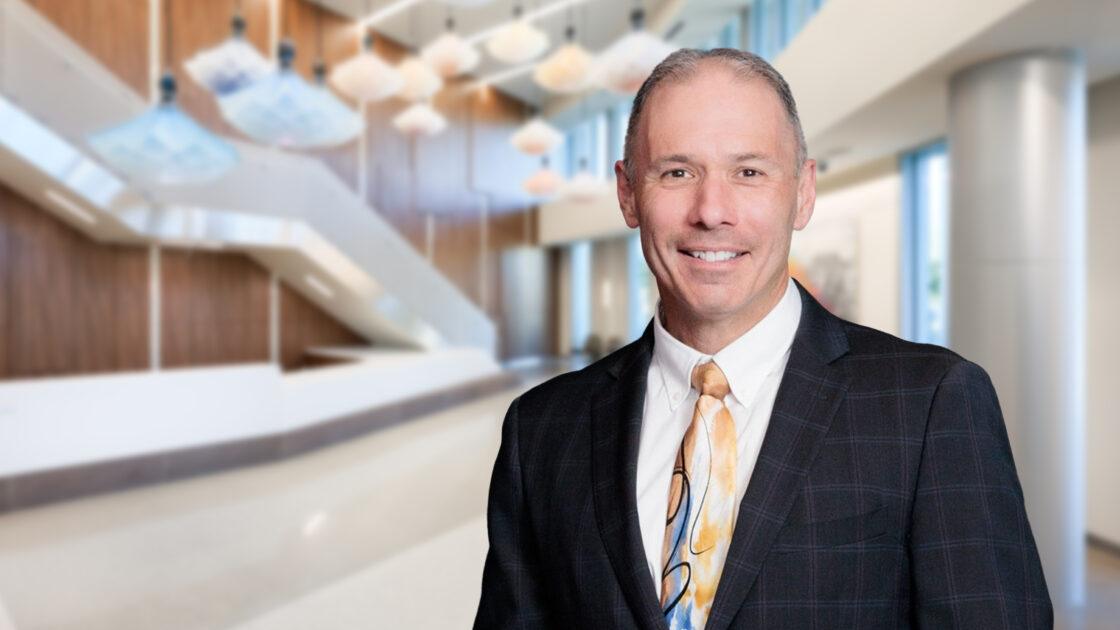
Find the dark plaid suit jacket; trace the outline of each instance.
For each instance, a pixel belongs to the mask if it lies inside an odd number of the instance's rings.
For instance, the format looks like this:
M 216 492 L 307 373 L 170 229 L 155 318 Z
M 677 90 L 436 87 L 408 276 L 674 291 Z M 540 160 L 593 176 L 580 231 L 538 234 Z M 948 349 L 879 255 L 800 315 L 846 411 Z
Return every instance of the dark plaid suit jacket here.
M 804 306 L 757 464 L 740 508 L 728 556 L 707 626 L 708 630 L 803 628 L 904 628 L 1051 629 L 1053 613 L 997 398 L 987 375 L 980 367 L 941 347 L 915 344 L 832 316 L 799 285 Z M 653 337 L 651 324 L 640 339 L 581 371 L 559 376 L 524 393 L 509 406 L 491 484 L 488 511 L 489 543 L 475 628 L 666 628 L 641 543 L 636 497 L 636 461 Z

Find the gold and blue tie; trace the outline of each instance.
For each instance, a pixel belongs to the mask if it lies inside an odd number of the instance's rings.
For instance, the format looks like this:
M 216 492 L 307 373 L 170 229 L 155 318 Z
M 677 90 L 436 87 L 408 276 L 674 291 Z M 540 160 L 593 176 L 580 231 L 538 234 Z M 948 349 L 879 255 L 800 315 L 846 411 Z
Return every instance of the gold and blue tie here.
M 691 423 L 685 433 L 675 461 L 670 487 L 663 551 L 661 605 L 670 629 L 703 629 L 709 614 L 732 535 L 735 510 L 737 445 L 734 419 L 723 401 L 730 391 L 724 372 L 713 362 L 696 365 L 691 376 L 692 386 L 700 392 Z

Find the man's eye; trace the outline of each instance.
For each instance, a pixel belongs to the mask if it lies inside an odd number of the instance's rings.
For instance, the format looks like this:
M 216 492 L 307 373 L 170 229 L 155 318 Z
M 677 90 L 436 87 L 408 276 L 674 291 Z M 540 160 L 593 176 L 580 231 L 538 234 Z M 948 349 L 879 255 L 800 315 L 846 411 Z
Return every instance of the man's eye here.
M 666 171 L 665 175 L 671 178 L 682 178 L 687 177 L 688 173 L 685 169 L 673 169 Z
M 760 174 L 757 170 L 748 168 L 740 171 L 743 176 L 748 177 L 754 177 Z

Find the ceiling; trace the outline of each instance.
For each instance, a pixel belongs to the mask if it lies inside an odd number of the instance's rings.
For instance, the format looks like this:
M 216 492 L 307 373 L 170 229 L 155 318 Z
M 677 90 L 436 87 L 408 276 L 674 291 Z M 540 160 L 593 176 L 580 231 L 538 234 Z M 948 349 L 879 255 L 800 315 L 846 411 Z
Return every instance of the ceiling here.
M 812 42 L 794 42 L 789 52 L 776 60 L 776 65 L 805 98 L 806 133 L 814 156 L 828 160 L 830 175 L 844 176 L 843 172 L 888 156 L 893 156 L 947 135 L 949 83 L 955 73 L 974 64 L 1024 51 L 1069 48 L 1077 49 L 1084 55 L 1087 84 L 1093 84 L 1120 75 L 1120 54 L 1115 25 L 1120 23 L 1120 3 L 1115 0 L 1001 0 L 1006 7 L 991 23 L 920 63 L 916 63 L 897 81 L 880 80 L 877 89 L 860 88 L 860 100 L 848 103 L 843 96 L 849 85 L 858 83 L 858 72 L 852 70 L 878 63 L 875 74 L 881 75 L 877 49 L 872 45 L 864 56 L 839 34 L 826 36 L 825 32 L 838 33 L 846 26 L 836 22 L 844 18 L 857 25 L 868 17 L 853 14 L 858 10 L 821 14 L 821 36 Z M 848 52 L 845 60 L 822 61 L 817 51 L 822 48 L 840 49 L 843 44 Z M 952 19 L 947 19 L 944 27 L 957 33 L 968 32 L 960 15 L 966 12 L 958 10 Z M 919 35 L 905 33 L 899 25 L 895 35 L 912 43 Z M 911 46 L 899 44 L 892 48 L 896 56 Z M 821 76 L 845 76 L 842 82 L 822 80 Z M 968 0 L 954 0 L 940 4 L 968 5 Z M 934 20 L 925 18 L 923 28 L 929 32 Z M 818 89 L 829 98 L 814 98 L 813 89 Z M 837 7 L 857 0 L 833 0 Z M 814 44 L 805 50 L 797 50 L 801 44 Z
M 566 27 L 570 24 L 576 27 L 578 41 L 593 53 L 602 50 L 630 30 L 629 14 L 638 5 L 646 10 L 646 28 L 661 35 L 672 31 L 672 42 L 684 46 L 698 44 L 719 31 L 750 0 L 585 0 L 533 22 L 550 36 L 550 47 L 541 58 L 547 56 L 564 38 Z M 421 0 L 411 7 L 375 24 L 373 28 L 384 35 L 408 47 L 419 49 L 443 32 L 448 16 L 454 17 L 457 33 L 466 38 L 511 20 L 516 3 L 527 13 L 556 4 L 563 0 L 491 0 L 478 7 L 459 7 L 437 0 Z M 570 104 L 571 99 L 557 98 L 538 87 L 527 73 L 494 85 L 500 90 L 542 109 L 553 109 L 558 100 Z M 396 0 L 312 0 L 336 13 L 356 20 L 393 4 Z M 481 62 L 471 76 L 483 78 L 512 67 L 489 57 L 480 44 Z M 621 98 L 600 93 L 592 95 L 596 100 Z

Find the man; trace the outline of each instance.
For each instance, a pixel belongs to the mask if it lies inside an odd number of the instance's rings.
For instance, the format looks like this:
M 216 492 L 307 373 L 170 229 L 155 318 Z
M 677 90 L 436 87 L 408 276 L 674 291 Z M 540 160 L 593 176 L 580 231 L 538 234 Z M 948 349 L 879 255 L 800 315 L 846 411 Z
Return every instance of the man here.
M 490 489 L 489 541 L 476 628 L 1008 628 L 1051 628 L 1053 613 L 992 382 L 981 368 L 940 347 L 910 343 L 830 315 L 788 273 L 791 232 L 806 227 L 815 203 L 815 161 L 808 159 L 795 105 L 785 80 L 765 61 L 748 53 L 723 49 L 676 51 L 655 69 L 634 100 L 623 162 L 616 164 L 618 198 L 628 226 L 640 229 L 643 251 L 661 292 L 658 313 L 639 340 L 582 370 L 552 379 L 515 399 L 506 416 Z

